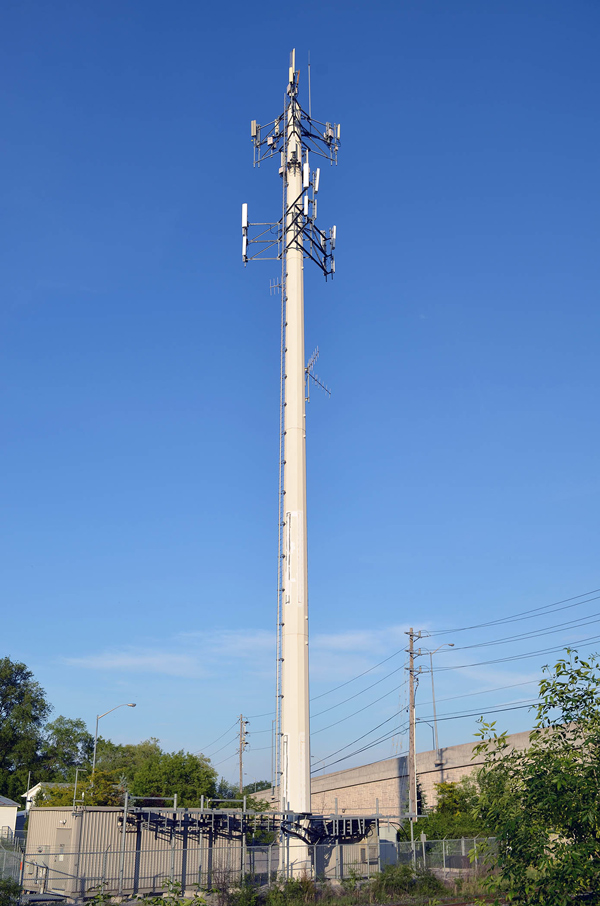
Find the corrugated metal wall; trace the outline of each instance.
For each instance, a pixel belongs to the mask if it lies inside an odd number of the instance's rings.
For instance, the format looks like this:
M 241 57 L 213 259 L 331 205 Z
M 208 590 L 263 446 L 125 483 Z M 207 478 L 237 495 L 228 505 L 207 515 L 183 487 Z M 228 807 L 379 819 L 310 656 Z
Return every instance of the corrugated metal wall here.
M 46 890 L 84 893 L 105 883 L 111 889 L 122 887 L 123 891 L 153 890 L 163 888 L 164 878 L 177 879 L 185 886 L 199 883 L 201 868 L 207 861 L 209 841 L 198 834 L 159 830 L 138 814 L 130 814 L 124 839 L 121 829 L 123 809 L 98 807 L 75 811 L 70 808 L 32 808 L 30 813 L 24 882 L 27 889 L 39 889 L 43 884 Z M 224 855 L 230 841 L 217 840 L 213 848 L 213 862 L 216 866 L 225 860 L 229 864 L 231 854 Z M 173 810 L 152 810 L 153 814 L 173 818 Z
M 178 810 L 156 809 L 129 813 L 126 833 L 122 832 L 123 809 L 92 807 L 74 811 L 70 808 L 32 808 L 30 815 L 24 873 L 25 890 L 40 892 L 61 892 L 72 898 L 89 894 L 101 887 L 107 892 L 125 894 L 163 890 L 166 879 L 179 882 L 186 889 L 228 886 L 248 872 L 263 883 L 268 883 L 276 877 L 279 867 L 279 849 L 277 844 L 249 847 L 240 833 L 220 836 L 194 830 L 195 819 L 208 814 L 199 810 Z M 350 871 L 367 877 L 378 870 L 380 861 L 379 841 L 376 829 L 372 829 L 362 843 L 323 844 L 309 847 L 312 870 L 315 877 L 341 878 Z M 306 858 L 304 845 L 294 838 L 289 838 L 285 849 L 291 865 L 297 857 L 295 848 L 301 849 L 301 858 Z M 172 821 L 175 816 L 177 820 L 176 828 L 160 825 L 163 818 Z

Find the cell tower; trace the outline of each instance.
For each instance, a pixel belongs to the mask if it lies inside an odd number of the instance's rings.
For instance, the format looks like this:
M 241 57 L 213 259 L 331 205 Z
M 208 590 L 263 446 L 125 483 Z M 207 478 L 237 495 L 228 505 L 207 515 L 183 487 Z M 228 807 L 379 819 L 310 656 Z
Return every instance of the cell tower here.
M 242 205 L 242 255 L 244 264 L 251 260 L 280 260 L 282 309 L 280 429 L 279 550 L 277 625 L 277 689 L 275 735 L 275 773 L 279 788 L 281 812 L 311 813 L 307 563 L 305 381 L 316 380 L 312 370 L 314 358 L 306 366 L 304 343 L 304 259 L 310 259 L 320 268 L 326 278 L 333 275 L 336 227 L 324 233 L 316 225 L 320 170 L 311 171 L 309 153 L 336 163 L 341 127 L 329 122 L 323 123 L 311 118 L 309 68 L 309 112 L 304 111 L 298 100 L 299 76 L 292 50 L 283 112 L 264 127 L 252 120 L 251 129 L 255 167 L 268 158 L 280 155 L 279 173 L 283 184 L 283 212 L 278 222 L 250 224 L 247 204 Z

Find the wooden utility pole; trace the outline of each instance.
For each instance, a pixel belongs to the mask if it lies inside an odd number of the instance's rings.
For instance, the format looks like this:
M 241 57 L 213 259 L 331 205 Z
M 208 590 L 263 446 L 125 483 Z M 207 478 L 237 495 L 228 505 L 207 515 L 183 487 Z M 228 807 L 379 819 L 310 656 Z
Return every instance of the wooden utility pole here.
M 408 633 L 409 637 L 409 647 L 408 651 L 409 657 L 409 751 L 408 755 L 409 777 L 409 819 L 411 824 L 416 821 L 417 811 L 417 787 L 416 764 L 416 728 L 415 699 L 414 638 L 421 638 L 421 632 L 415 633 L 411 627 Z
M 246 726 L 248 721 L 244 719 L 243 714 L 240 714 L 239 721 L 240 726 L 239 735 L 239 791 L 241 796 L 243 793 L 243 753 L 248 744 L 246 739 L 247 733 Z

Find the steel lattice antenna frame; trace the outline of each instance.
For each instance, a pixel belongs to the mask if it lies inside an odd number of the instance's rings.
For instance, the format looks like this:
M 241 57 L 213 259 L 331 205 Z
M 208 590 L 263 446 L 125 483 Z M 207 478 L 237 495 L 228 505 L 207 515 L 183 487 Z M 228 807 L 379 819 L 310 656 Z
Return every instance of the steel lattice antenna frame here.
M 316 225 L 320 170 L 311 173 L 309 155 L 317 155 L 336 163 L 340 136 L 339 124 L 318 122 L 303 110 L 298 100 L 299 74 L 295 67 L 295 51 L 292 50 L 284 111 L 264 127 L 253 121 L 251 127 L 255 166 L 279 153 L 280 159 L 279 173 L 283 181 L 283 210 L 281 219 L 272 223 L 249 223 L 247 205 L 242 206 L 242 255 L 244 264 L 251 260 L 281 260 L 282 321 L 279 549 L 277 629 L 277 687 L 274 772 L 279 788 L 281 811 L 297 813 L 311 813 L 308 636 L 306 484 L 305 380 L 313 378 L 312 363 L 305 365 L 304 334 L 304 259 L 308 258 L 318 265 L 326 278 L 333 275 L 336 227 L 324 233 Z

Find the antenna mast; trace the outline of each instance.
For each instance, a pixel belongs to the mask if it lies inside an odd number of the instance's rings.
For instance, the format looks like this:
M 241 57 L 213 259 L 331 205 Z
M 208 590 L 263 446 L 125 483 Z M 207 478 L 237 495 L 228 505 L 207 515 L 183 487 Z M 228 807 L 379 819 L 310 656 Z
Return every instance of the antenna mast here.
M 335 272 L 334 254 L 336 227 L 322 232 L 316 224 L 320 169 L 311 172 L 310 154 L 336 163 L 340 136 L 340 125 L 319 122 L 303 110 L 298 99 L 299 73 L 295 67 L 295 51 L 291 51 L 284 111 L 265 127 L 252 120 L 251 135 L 254 148 L 254 166 L 275 155 L 280 155 L 279 173 L 283 181 L 283 212 L 278 222 L 249 223 L 247 205 L 242 205 L 242 256 L 244 264 L 251 260 L 280 260 L 282 264 L 282 402 L 283 418 L 280 457 L 283 479 L 279 516 L 280 548 L 278 587 L 277 702 L 275 728 L 276 734 L 275 772 L 282 812 L 311 813 L 308 632 L 306 485 L 305 381 L 312 372 L 313 360 L 306 366 L 304 344 L 304 258 L 310 259 L 321 269 L 326 279 Z

